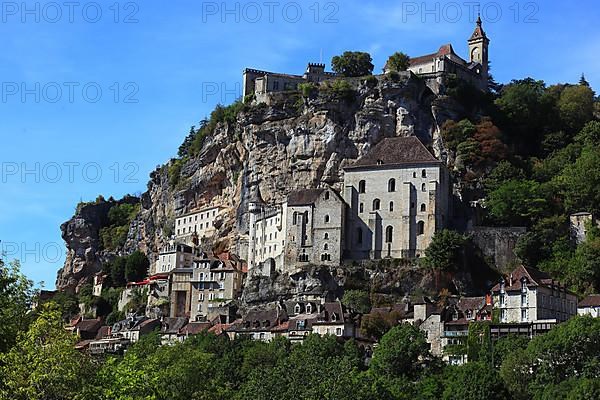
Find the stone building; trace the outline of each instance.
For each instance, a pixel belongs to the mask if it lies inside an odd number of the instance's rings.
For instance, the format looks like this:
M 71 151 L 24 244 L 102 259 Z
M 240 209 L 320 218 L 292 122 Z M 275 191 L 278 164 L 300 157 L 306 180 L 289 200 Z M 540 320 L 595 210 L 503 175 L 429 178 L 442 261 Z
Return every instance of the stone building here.
M 345 240 L 346 258 L 353 259 L 408 258 L 421 256 L 429 244 L 434 233 L 444 227 L 448 220 L 449 186 L 449 177 L 446 167 L 434 157 L 415 136 L 386 138 L 373 147 L 367 154 L 348 167 L 344 168 L 344 198 L 349 207 Z
M 201 238 L 212 236 L 215 232 L 214 222 L 218 215 L 220 210 L 220 206 L 214 206 L 191 212 L 176 218 L 174 234 L 177 240 L 188 244 L 192 244 L 194 238 L 203 239 Z
M 271 275 L 273 269 L 283 267 L 283 257 L 285 241 L 286 225 L 286 209 L 285 204 L 270 206 L 266 205 L 261 196 L 257 185 L 256 184 L 248 202 L 250 215 L 249 222 L 248 254 L 247 256 L 248 268 L 251 273 L 261 275 Z
M 229 316 L 229 304 L 240 296 L 243 288 L 243 283 L 245 275 L 241 262 L 229 255 L 224 255 L 220 258 L 210 257 L 206 254 L 195 262 L 192 278 L 190 282 L 191 286 L 191 296 L 190 319 L 193 321 L 208 321 L 220 315 L 225 315 Z
M 158 255 L 150 270 L 151 275 L 171 272 L 172 270 L 184 268 L 191 268 L 194 255 L 193 247 L 188 245 L 175 242 L 173 240 L 166 244 Z
M 468 41 L 469 53 L 468 62 L 456 54 L 451 44 L 446 44 L 440 47 L 437 52 L 430 54 L 411 58 L 408 70 L 422 77 L 427 80 L 429 86 L 437 93 L 441 91 L 440 89 L 443 85 L 443 78 L 451 74 L 456 76 L 461 79 L 471 83 L 482 90 L 487 90 L 489 75 L 489 55 L 488 50 L 490 41 L 483 29 L 480 16 L 477 21 L 475 30 Z M 386 65 L 383 72 L 389 72 L 390 68 Z
M 308 189 L 290 193 L 286 205 L 287 220 L 286 224 L 287 228 L 285 242 L 285 264 L 286 268 L 308 263 L 320 265 L 340 265 L 343 249 L 346 204 L 336 191 L 329 189 Z
M 243 96 L 254 94 L 258 102 L 263 102 L 266 93 L 293 90 L 297 90 L 300 84 L 311 82 L 317 83 L 336 77 L 335 73 L 325 71 L 325 64 L 309 63 L 304 75 L 296 75 L 271 72 L 253 69 L 245 69 L 243 73 Z
M 577 296 L 569 291 L 565 286 L 554 280 L 548 274 L 535 269 L 521 266 L 516 269 L 506 278 L 501 278 L 500 282 L 493 287 L 494 304 L 500 311 L 500 322 L 504 323 L 549 321 L 562 322 L 577 314 Z

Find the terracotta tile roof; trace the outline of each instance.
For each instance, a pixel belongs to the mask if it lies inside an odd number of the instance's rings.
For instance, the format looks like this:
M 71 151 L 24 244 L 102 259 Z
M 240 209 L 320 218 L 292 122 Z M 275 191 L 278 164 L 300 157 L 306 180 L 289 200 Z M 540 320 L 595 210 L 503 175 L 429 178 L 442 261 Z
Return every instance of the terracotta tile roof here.
M 436 53 L 429 54 L 417 57 L 410 58 L 410 65 L 413 66 L 432 62 L 434 58 L 435 59 L 442 57 L 446 55 L 455 54 L 451 44 L 442 45 Z
M 600 307 L 600 294 L 593 294 L 588 296 L 578 303 L 578 308 L 587 307 Z
M 93 333 L 95 334 L 99 330 L 102 325 L 102 324 L 101 320 L 97 319 L 89 319 L 87 320 L 80 320 L 75 326 L 75 328 L 79 330 L 80 332 Z
M 96 340 L 102 339 L 103 338 L 109 336 L 109 335 L 111 331 L 111 327 L 109 326 L 101 326 L 96 335 Z
M 231 326 L 231 324 L 218 324 L 208 329 L 209 334 L 210 333 L 212 333 L 218 336 L 222 334 L 228 330 Z
M 427 149 L 417 137 L 410 136 L 408 137 L 399 137 L 385 138 L 373 147 L 367 154 L 360 158 L 352 165 L 344 169 L 352 169 L 364 167 L 371 167 L 386 168 L 390 166 L 408 164 L 423 164 L 440 163 Z
M 184 317 L 172 317 L 168 318 L 163 318 L 161 324 L 161 331 L 159 331 L 163 334 L 178 334 L 182 328 L 188 324 L 188 319 Z
M 181 329 L 179 333 L 183 334 L 184 335 L 195 335 L 208 330 L 213 326 L 210 322 L 190 322 L 182 328 Z
M 486 304 L 485 297 L 483 296 L 481 297 L 461 297 L 457 304 L 458 309 L 464 313 L 465 311 L 470 310 L 478 311 L 482 309 Z
M 550 287 L 553 285 L 558 285 L 563 286 L 557 281 L 553 280 L 551 276 L 546 273 L 536 269 L 523 266 L 519 266 L 511 273 L 512 277 L 512 286 L 510 283 L 510 276 L 505 279 L 505 291 L 516 290 L 521 290 L 521 279 L 526 278 L 528 287 L 534 287 L 541 286 Z M 500 290 L 500 282 L 493 287 L 492 291 L 496 292 Z

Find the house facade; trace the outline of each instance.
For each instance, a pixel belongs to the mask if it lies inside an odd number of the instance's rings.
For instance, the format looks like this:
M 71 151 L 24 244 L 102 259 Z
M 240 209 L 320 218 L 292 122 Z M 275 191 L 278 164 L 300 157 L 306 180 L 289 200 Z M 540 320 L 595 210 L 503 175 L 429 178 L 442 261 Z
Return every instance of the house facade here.
M 547 273 L 531 268 L 520 266 L 507 277 L 503 277 L 492 289 L 495 307 L 499 308 L 499 318 L 501 323 L 532 322 L 547 321 L 562 322 L 577 314 L 578 303 L 576 295 L 572 293 L 561 283 L 552 279 Z
M 591 316 L 595 318 L 600 318 L 600 294 L 593 294 L 588 296 L 581 301 L 580 301 L 578 305 L 577 314 L 582 316 L 587 315 Z

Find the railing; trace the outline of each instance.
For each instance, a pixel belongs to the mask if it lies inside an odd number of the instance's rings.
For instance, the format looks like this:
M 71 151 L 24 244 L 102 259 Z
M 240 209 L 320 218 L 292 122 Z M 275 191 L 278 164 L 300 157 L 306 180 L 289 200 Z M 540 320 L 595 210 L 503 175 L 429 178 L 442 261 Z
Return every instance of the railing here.
M 468 335 L 468 331 L 444 331 L 444 337 L 457 337 L 466 336 Z

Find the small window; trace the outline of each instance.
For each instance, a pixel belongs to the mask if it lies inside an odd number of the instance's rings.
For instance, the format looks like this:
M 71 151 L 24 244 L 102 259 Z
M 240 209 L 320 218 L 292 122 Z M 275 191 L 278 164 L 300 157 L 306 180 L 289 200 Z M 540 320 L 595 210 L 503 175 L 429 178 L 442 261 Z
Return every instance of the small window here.
M 421 187 L 421 191 L 424 192 L 426 192 L 426 185 L 424 182 Z
M 422 178 L 426 178 L 427 177 L 427 173 L 425 169 L 423 169 L 421 173 Z
M 324 250 L 327 251 L 328 249 L 328 244 L 326 244 L 328 243 L 324 244 Z
M 396 182 L 393 178 L 388 181 L 388 192 L 395 192 L 396 188 Z
M 417 178 L 417 173 L 415 172 L 413 172 L 413 178 Z
M 330 222 L 330 218 L 329 215 L 325 215 L 324 220 L 325 223 L 329 223 Z
M 372 207 L 373 211 L 381 210 L 380 209 L 380 201 L 379 199 L 375 199 L 373 202 L 373 209 Z
M 392 212 L 394 211 L 394 203 L 393 201 L 389 203 L 389 211 Z
M 422 203 L 420 207 L 420 211 L 422 212 L 426 212 L 426 204 Z
M 388 226 L 386 229 L 386 243 L 392 243 L 393 239 L 393 228 L 392 226 Z
M 326 191 L 324 196 L 325 200 L 329 200 L 330 196 L 330 193 L 327 191 Z
M 366 182 L 363 180 L 362 179 L 359 183 L 359 193 L 365 193 L 366 191 Z
M 329 239 L 329 234 L 327 233 L 324 234 L 324 239 L 327 240 Z
M 359 212 L 362 213 L 364 212 L 364 203 L 360 203 L 359 208 Z
M 423 221 L 419 221 L 417 225 L 417 235 L 423 235 L 424 233 L 424 223 Z
M 379 160 L 381 159 L 377 160 L 377 165 L 383 165 L 384 164 L 383 160 Z

